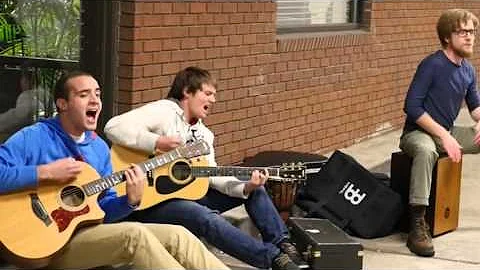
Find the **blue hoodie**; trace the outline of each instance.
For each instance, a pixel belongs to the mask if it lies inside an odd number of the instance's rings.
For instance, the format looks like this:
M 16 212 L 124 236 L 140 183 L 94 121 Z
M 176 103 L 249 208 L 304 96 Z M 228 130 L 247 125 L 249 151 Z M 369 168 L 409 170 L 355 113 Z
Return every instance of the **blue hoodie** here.
M 4 144 L 0 145 L 0 193 L 3 193 L 29 187 L 36 187 L 38 183 L 37 171 L 36 167 L 39 165 L 50 163 L 59 159 L 70 157 L 86 162 L 90 165 L 103 177 L 110 175 L 112 171 L 109 148 L 105 141 L 98 137 L 95 132 L 87 131 L 85 135 L 85 140 L 80 143 L 76 143 L 69 134 L 64 131 L 58 117 L 44 120 L 22 129 L 9 138 Z M 107 189 L 99 197 L 99 204 L 106 214 L 104 222 L 112 222 L 125 217 L 131 213 L 133 209 L 128 204 L 127 196 L 118 197 L 114 189 Z

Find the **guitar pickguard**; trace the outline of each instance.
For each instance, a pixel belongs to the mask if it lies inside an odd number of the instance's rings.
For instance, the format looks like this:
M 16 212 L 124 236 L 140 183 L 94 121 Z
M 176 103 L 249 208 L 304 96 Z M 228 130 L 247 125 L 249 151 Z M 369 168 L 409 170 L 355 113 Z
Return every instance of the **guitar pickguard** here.
M 171 180 L 169 176 L 160 176 L 156 178 L 155 183 L 155 188 L 157 193 L 162 195 L 166 195 L 177 191 L 180 190 L 185 187 L 195 179 L 190 180 L 184 184 L 178 184 L 172 181 Z
M 89 213 L 90 210 L 88 205 L 87 204 L 84 208 L 78 211 L 68 211 L 64 209 L 61 207 L 53 211 L 51 215 L 56 223 L 59 230 L 59 232 L 63 232 L 69 225 L 74 218 Z

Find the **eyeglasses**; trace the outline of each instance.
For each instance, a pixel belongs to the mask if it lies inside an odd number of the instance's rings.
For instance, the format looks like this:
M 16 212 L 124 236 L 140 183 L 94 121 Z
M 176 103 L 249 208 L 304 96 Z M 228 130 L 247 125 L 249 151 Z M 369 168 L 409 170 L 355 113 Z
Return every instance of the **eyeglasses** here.
M 476 35 L 476 31 L 478 30 L 475 29 L 460 29 L 454 32 L 454 33 L 461 37 L 466 37 L 468 35 L 474 36 Z

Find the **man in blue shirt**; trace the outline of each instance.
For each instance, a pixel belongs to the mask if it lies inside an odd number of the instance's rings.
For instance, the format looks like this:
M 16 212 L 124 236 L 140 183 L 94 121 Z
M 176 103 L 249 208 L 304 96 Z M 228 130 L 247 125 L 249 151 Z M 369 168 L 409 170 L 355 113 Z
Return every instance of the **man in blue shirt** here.
M 34 194 L 36 186 L 55 183 L 63 185 L 75 179 L 82 171 L 82 161 L 87 163 L 96 170 L 101 177 L 109 176 L 112 172 L 109 149 L 106 143 L 94 133 L 102 106 L 100 98 L 100 88 L 96 80 L 89 74 L 82 72 L 73 72 L 62 77 L 55 86 L 55 99 L 58 113 L 57 117 L 40 121 L 17 132 L 0 147 L 0 194 L 30 188 Z M 131 263 L 135 269 L 227 269 L 195 236 L 180 226 L 157 224 L 144 224 L 128 222 L 113 223 L 132 213 L 142 199 L 145 175 L 138 165 L 134 165 L 125 172 L 127 194 L 119 197 L 113 189 L 106 189 L 99 197 L 98 202 L 105 214 L 104 224 L 79 230 L 65 247 L 53 257 L 49 265 L 50 269 L 84 269 L 107 265 Z M 54 222 L 58 222 L 52 215 Z
M 476 87 L 476 73 L 474 67 L 465 59 L 473 55 L 473 48 L 478 20 L 474 14 L 466 10 L 458 9 L 444 11 L 437 22 L 437 33 L 443 49 L 436 52 L 425 58 L 419 65 L 412 81 L 405 100 L 404 110 L 407 115 L 402 136 L 400 140 L 400 148 L 413 159 L 411 172 L 409 202 L 410 208 L 410 230 L 406 246 L 415 254 L 429 257 L 434 255 L 434 249 L 425 219 L 425 212 L 429 197 L 431 186 L 433 168 L 440 152 L 445 152 L 455 163 L 460 161 L 462 153 L 478 153 L 480 141 L 480 101 Z M 478 123 L 473 127 L 457 127 L 453 125 L 461 107 L 464 100 L 472 117 Z

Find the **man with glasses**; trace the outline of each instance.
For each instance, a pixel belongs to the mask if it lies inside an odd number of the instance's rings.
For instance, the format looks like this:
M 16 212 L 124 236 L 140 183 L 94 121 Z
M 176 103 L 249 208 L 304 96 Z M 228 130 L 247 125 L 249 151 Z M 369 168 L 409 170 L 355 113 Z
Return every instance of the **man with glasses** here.
M 411 172 L 409 202 L 410 220 L 410 231 L 408 236 L 407 245 L 410 251 L 420 256 L 430 257 L 434 255 L 434 249 L 428 227 L 425 221 L 426 206 L 428 205 L 432 179 L 432 170 L 440 153 L 447 153 L 453 162 L 460 162 L 462 153 L 480 153 L 480 101 L 476 88 L 476 73 L 474 68 L 467 59 L 472 55 L 476 31 L 479 21 L 473 13 L 462 9 L 451 9 L 442 13 L 437 24 L 437 33 L 442 49 L 426 57 L 419 65 L 409 88 L 405 101 L 404 110 L 407 114 L 403 132 L 400 141 L 400 148 L 413 159 Z M 473 119 L 478 123 L 472 127 L 457 127 L 453 125 L 455 120 L 459 113 L 463 101 L 465 101 Z

